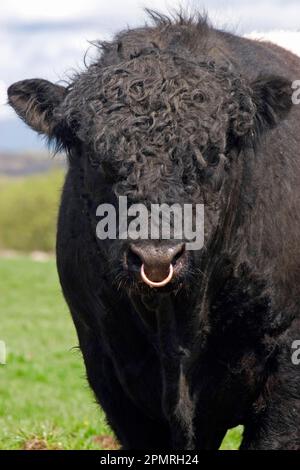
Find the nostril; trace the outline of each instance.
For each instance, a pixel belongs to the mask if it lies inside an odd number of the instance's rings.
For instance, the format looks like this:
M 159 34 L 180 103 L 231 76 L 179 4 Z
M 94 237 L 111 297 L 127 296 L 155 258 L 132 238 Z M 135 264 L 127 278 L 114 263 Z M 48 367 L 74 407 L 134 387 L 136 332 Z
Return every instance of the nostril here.
M 141 268 L 143 262 L 139 255 L 137 254 L 129 247 L 127 254 L 127 265 L 129 270 L 139 272 Z
M 180 259 L 184 254 L 185 252 L 185 244 L 182 244 L 182 245 L 179 250 L 175 255 L 172 261 L 172 264 L 175 265 Z

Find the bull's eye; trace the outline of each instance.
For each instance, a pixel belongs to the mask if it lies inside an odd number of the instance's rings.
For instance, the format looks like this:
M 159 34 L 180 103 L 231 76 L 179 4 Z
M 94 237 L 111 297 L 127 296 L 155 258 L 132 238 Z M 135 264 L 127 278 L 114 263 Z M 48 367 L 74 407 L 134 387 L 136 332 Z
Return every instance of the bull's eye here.
M 184 174 L 182 177 L 182 181 L 184 185 L 187 185 L 189 180 L 187 175 Z
M 111 182 L 115 181 L 117 177 L 117 173 L 115 168 L 108 162 L 107 161 L 103 161 L 101 165 L 101 168 L 107 181 L 110 182 Z

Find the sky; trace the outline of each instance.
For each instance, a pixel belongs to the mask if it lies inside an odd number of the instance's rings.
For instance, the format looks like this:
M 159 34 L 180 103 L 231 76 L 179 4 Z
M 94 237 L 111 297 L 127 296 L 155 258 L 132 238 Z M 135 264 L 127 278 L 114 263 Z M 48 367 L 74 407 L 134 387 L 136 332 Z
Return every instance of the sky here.
M 38 137 L 20 121 L 6 104 L 6 90 L 11 83 L 26 78 L 40 77 L 56 82 L 68 77 L 72 70 L 82 68 L 84 55 L 88 49 L 87 57 L 92 60 L 95 50 L 89 42 L 98 39 L 110 39 L 114 33 L 126 28 L 142 25 L 145 21 L 144 7 L 150 7 L 166 13 L 180 4 L 173 0 L 81 0 L 71 1 L 55 0 L 44 2 L 36 0 L 1 0 L 0 6 L 0 151 L 20 151 L 25 149 L 41 150 L 44 146 L 42 139 Z M 188 9 L 206 10 L 213 24 L 241 35 L 270 40 L 292 50 L 300 55 L 300 0 L 202 0 L 184 0 L 179 3 Z

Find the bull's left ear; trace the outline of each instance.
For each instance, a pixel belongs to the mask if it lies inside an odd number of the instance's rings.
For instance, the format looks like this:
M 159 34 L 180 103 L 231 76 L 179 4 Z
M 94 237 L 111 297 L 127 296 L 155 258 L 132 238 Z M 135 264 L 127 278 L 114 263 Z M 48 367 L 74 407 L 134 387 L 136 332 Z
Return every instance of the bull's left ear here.
M 269 129 L 273 128 L 282 120 L 287 116 L 292 106 L 292 83 L 288 79 L 275 75 L 262 75 L 248 85 L 247 89 L 242 92 L 239 98 L 239 111 L 233 120 L 233 129 L 234 135 L 240 137 L 250 136 L 257 138 Z
M 252 84 L 253 98 L 256 108 L 255 121 L 256 131 L 261 132 L 265 129 L 269 129 L 274 127 L 282 120 L 286 118 L 293 105 L 292 100 L 292 95 L 293 93 L 291 81 L 285 78 L 277 76 L 259 76 Z
M 37 132 L 53 137 L 55 133 L 55 128 L 58 124 L 58 120 L 55 114 L 56 110 L 63 100 L 67 93 L 66 88 L 52 83 L 46 80 L 40 79 L 31 79 L 18 82 L 10 86 L 8 90 L 8 102 L 14 109 L 24 122 Z

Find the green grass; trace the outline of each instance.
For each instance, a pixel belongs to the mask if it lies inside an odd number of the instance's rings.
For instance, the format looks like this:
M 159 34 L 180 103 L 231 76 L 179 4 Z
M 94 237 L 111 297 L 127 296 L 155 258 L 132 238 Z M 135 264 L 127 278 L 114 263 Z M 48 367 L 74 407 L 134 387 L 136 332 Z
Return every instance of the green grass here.
M 64 175 L 63 170 L 56 170 L 44 174 L 31 176 L 20 178 L 0 178 L 0 190 L 1 194 L 0 201 L 0 249 L 12 249 L 26 252 L 35 250 L 50 251 L 54 251 L 56 227 L 56 218 Z
M 77 449 L 99 449 L 99 443 L 95 442 L 95 437 L 113 435 L 105 422 L 104 415 L 95 403 L 87 384 L 80 352 L 74 348 L 77 342 L 73 325 L 60 291 L 54 261 L 40 263 L 24 258 L 16 259 L 0 259 L 0 339 L 5 341 L 8 352 L 7 364 L 0 367 L 0 449 L 20 449 L 38 442 L 50 448 Z M 239 428 L 229 432 L 221 448 L 233 449 L 238 447 L 241 432 Z
M 61 447 L 65 449 L 83 449 L 100 448 L 93 440 L 94 436 L 111 434 L 104 420 L 104 414 L 99 410 L 87 385 L 80 351 L 74 348 L 77 344 L 74 328 L 60 292 L 54 261 L 40 263 L 25 259 L 0 260 L 0 338 L 5 341 L 8 352 L 7 364 L 0 367 L 0 449 L 21 449 L 26 441 L 36 438 L 45 440 L 50 447 Z
M 242 433 L 243 429 L 241 425 L 237 427 L 229 430 L 226 435 L 221 446 L 221 450 L 236 450 L 239 448 L 241 441 Z

